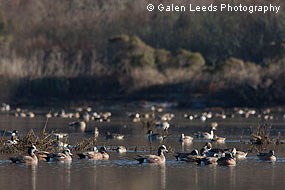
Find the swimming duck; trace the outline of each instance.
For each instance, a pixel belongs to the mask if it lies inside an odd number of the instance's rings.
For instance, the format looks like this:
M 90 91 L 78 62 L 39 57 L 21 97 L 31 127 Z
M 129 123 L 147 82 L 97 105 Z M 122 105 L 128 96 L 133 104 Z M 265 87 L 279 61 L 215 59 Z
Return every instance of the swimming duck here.
M 148 130 L 147 135 L 148 142 L 149 140 L 150 142 L 153 141 L 157 140 L 160 141 L 164 140 L 165 136 L 160 135 L 162 134 L 157 133 L 153 133 L 153 131 L 152 130 Z
M 193 162 L 200 163 L 198 162 L 204 158 L 206 157 L 204 156 L 199 155 L 199 153 L 197 149 L 194 149 L 191 153 L 187 155 L 188 154 L 183 154 L 185 155 L 181 154 L 179 155 L 179 159 L 182 161 L 191 162 Z
M 271 150 L 267 153 L 258 153 L 257 155 L 260 160 L 267 161 L 276 161 L 276 156 L 274 154 L 274 150 Z
M 245 159 L 247 157 L 248 153 L 248 151 L 246 152 L 241 151 L 234 149 L 232 155 L 233 153 L 234 158 L 239 159 Z
M 216 136 L 218 135 L 214 135 L 213 139 L 210 139 L 214 142 L 219 143 L 224 143 L 226 139 L 227 138 Z
M 182 133 L 180 138 L 179 141 L 182 142 L 187 143 L 191 143 L 193 139 L 194 138 L 190 136 L 186 136 Z
M 61 153 L 57 153 L 48 155 L 46 159 L 48 162 L 53 161 L 59 161 L 63 162 L 68 161 L 72 161 L 72 154 L 70 150 L 71 149 L 64 149 Z
M 80 158 L 81 159 L 99 160 L 108 160 L 109 158 L 109 156 L 107 152 L 106 147 L 101 147 L 98 153 L 98 150 L 95 146 L 93 150 L 93 151 L 86 152 L 77 154 Z
M 215 165 L 219 163 L 217 162 L 219 158 L 217 157 L 205 157 L 200 159 L 199 158 L 196 162 L 199 164 L 204 165 Z
M 140 164 L 145 163 L 160 164 L 164 164 L 166 160 L 164 154 L 165 151 L 167 153 L 168 151 L 165 145 L 161 145 L 158 149 L 158 155 L 142 155 L 144 156 L 139 155 L 137 156 L 139 157 L 135 158 Z
M 118 146 L 117 145 L 116 150 L 118 153 L 123 153 L 127 152 L 127 151 L 126 147 L 122 146 Z
M 156 128 L 159 129 L 164 130 L 162 131 L 167 131 L 169 129 L 170 125 L 167 121 L 160 121 L 156 122 Z
M 219 158 L 217 161 L 218 164 L 224 166 L 235 166 L 236 164 L 236 162 L 234 158 L 230 152 L 226 152 L 224 157 Z
M 212 127 L 210 133 L 208 132 L 203 132 L 197 131 L 199 132 L 194 133 L 197 138 L 201 138 L 211 140 L 214 138 L 214 132 L 215 128 Z
M 124 137 L 124 135 L 116 133 L 110 133 L 108 130 L 106 133 L 106 139 L 115 139 L 122 140 Z
M 35 156 L 35 151 L 36 153 L 37 149 L 33 144 L 32 146 L 28 148 L 28 156 L 24 156 L 12 157 L 8 158 L 14 163 L 18 163 L 29 164 L 36 164 L 38 163 L 38 159 L 36 155 Z
M 185 161 L 185 157 L 186 158 L 190 155 L 199 155 L 199 153 L 197 149 L 196 149 L 192 150 L 192 151 L 187 153 L 187 152 L 180 153 L 178 152 L 174 155 L 173 155 L 176 159 L 178 161 Z
M 36 155 L 39 161 L 46 161 L 48 156 L 50 155 L 50 152 L 44 151 L 38 151 L 37 150 Z
M 78 129 L 82 132 L 84 132 L 86 128 L 87 125 L 85 121 L 81 120 L 82 121 L 77 121 L 71 122 L 70 121 L 69 126 L 74 127 L 77 129 Z

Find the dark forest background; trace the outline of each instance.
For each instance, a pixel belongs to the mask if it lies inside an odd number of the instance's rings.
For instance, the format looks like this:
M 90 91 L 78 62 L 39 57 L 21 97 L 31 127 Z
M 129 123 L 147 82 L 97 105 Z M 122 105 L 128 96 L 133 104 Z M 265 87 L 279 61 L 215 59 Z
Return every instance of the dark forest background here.
M 157 5 L 162 2 L 166 4 L 171 1 L 116 0 L 0 0 L 0 100 L 17 103 L 37 104 L 48 101 L 105 100 L 127 101 L 138 100 L 177 101 L 182 105 L 227 106 L 272 106 L 285 104 L 285 16 L 284 3 L 276 1 L 254 1 L 257 3 L 281 5 L 281 9 L 278 14 L 272 13 L 234 13 L 204 12 L 199 13 L 179 12 L 175 13 L 151 11 L 146 11 L 146 5 L 150 2 Z M 189 1 L 172 0 L 171 3 L 184 4 Z M 226 2 L 233 3 L 237 1 L 221 0 L 212 3 Z M 194 2 L 206 5 L 202 0 Z M 238 1 L 245 3 L 250 1 Z

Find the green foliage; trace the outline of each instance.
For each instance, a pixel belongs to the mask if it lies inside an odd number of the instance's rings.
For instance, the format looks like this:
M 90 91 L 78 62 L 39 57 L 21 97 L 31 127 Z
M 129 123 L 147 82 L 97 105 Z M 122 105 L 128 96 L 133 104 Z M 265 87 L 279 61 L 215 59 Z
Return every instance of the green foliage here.
M 125 65 L 132 66 L 136 67 L 151 66 L 151 67 L 155 65 L 155 61 L 154 50 L 153 48 L 145 44 L 141 39 L 136 36 L 135 36 L 119 35 L 121 36 L 116 36 L 109 39 L 110 44 L 112 51 L 112 56 L 113 58 L 112 63 L 118 65 Z
M 156 64 L 162 68 L 164 67 L 162 66 L 164 66 L 170 62 L 172 57 L 171 52 L 164 49 L 156 49 L 155 52 L 155 59 Z
M 176 56 L 173 58 L 174 66 L 178 66 L 184 68 L 189 68 L 193 70 L 199 69 L 200 68 L 205 65 L 205 60 L 201 54 L 197 52 L 192 52 L 184 49 L 180 49 L 179 51 L 178 49 Z

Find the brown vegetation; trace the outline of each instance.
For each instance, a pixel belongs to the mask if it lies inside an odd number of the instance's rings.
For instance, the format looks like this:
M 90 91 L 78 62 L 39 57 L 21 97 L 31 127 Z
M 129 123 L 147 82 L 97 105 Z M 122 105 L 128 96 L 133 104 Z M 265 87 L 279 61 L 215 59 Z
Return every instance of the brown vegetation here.
M 118 97 L 145 98 L 145 94 L 166 99 L 181 99 L 181 101 L 200 99 L 221 102 L 225 105 L 234 104 L 249 104 L 256 105 L 285 104 L 284 67 L 284 38 L 285 30 L 284 11 L 277 14 L 256 14 L 241 13 L 224 14 L 207 12 L 199 13 L 167 13 L 149 12 L 145 10 L 148 1 L 130 0 L 117 1 L 111 0 L 100 1 L 76 0 L 67 1 L 43 0 L 22 0 L 8 1 L 0 0 L 0 99 L 13 101 L 34 97 L 38 99 L 45 98 L 77 98 Z M 178 0 L 174 0 L 173 3 L 182 3 Z

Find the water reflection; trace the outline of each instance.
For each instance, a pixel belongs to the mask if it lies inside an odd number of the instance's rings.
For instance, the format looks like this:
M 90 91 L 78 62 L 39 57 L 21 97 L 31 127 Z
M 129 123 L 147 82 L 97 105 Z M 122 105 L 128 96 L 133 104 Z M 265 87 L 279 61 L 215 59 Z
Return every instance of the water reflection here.
M 72 167 L 71 161 L 67 161 L 59 164 L 62 164 L 64 171 L 63 169 L 64 173 L 64 180 L 66 183 L 65 182 L 66 186 L 66 189 L 70 189 L 71 185 L 71 165 Z
M 59 189 L 98 189 L 102 190 L 109 189 L 134 189 L 138 190 L 143 189 L 207 189 L 211 188 L 216 189 L 247 189 L 251 188 L 260 189 L 279 188 L 285 185 L 285 181 L 283 180 L 285 167 L 285 156 L 284 145 L 269 147 L 276 151 L 277 155 L 277 162 L 273 163 L 263 162 L 258 160 L 255 152 L 250 152 L 248 158 L 244 160 L 238 160 L 236 167 L 223 167 L 211 165 L 207 166 L 198 166 L 193 163 L 177 162 L 170 152 L 167 156 L 167 160 L 165 165 L 140 165 L 133 159 L 138 154 L 156 154 L 157 148 L 161 143 L 160 141 L 147 141 L 140 127 L 134 126 L 124 129 L 125 139 L 121 141 L 112 140 L 108 142 L 101 134 L 97 139 L 98 145 L 107 145 L 110 147 L 114 147 L 118 145 L 125 145 L 129 152 L 121 154 L 110 151 L 110 161 L 98 161 L 78 160 L 75 154 L 72 163 L 53 163 L 39 162 L 38 166 L 19 167 L 18 165 L 12 165 L 7 163 L 2 156 L 0 163 L 1 170 L 0 175 L 1 189 L 28 189 L 37 190 L 40 186 L 42 190 Z M 170 128 L 169 135 L 163 140 L 163 144 L 175 151 L 189 152 L 194 149 L 200 150 L 207 141 L 198 139 L 194 139 L 193 143 L 182 143 L 178 142 L 178 136 L 182 131 L 189 134 L 201 128 L 195 127 L 184 127 L 189 125 L 189 122 L 179 120 L 177 123 L 185 122 L 176 128 Z M 241 144 L 239 141 L 239 135 L 245 136 L 250 132 L 244 132 L 248 127 L 248 123 L 241 124 L 241 122 L 226 123 L 224 120 L 219 127 L 219 135 L 228 137 L 225 144 L 213 143 L 214 148 L 223 148 L 236 147 L 241 150 L 246 150 L 251 147 L 247 144 Z M 45 120 L 40 118 L 33 120 L 16 119 L 7 117 L 4 121 L 0 114 L 0 124 L 4 128 L 9 127 L 9 129 L 20 129 L 22 134 L 26 133 L 30 128 L 40 130 L 44 124 Z M 71 143 L 81 141 L 85 136 L 80 132 L 76 133 L 73 128 L 67 127 L 70 120 L 61 120 L 53 117 L 48 126 L 47 130 L 57 129 L 61 132 L 65 132 L 69 134 Z M 99 130 L 108 130 L 117 129 L 119 122 L 115 123 L 111 123 L 98 124 Z M 10 178 L 14 180 L 13 184 L 9 183 Z M 241 183 L 239 182 L 251 182 L 249 183 Z M 254 120 L 253 124 L 257 124 Z M 11 156 L 7 154 L 7 158 Z
M 160 170 L 160 178 L 161 186 L 160 184 L 161 188 L 161 189 L 165 190 L 166 188 L 166 168 L 165 164 L 161 164 L 163 165 L 159 165 L 158 167 Z
M 37 170 L 38 166 L 36 165 L 29 165 L 31 166 L 27 166 L 31 169 L 31 184 L 32 188 L 30 189 L 35 190 L 37 189 Z

